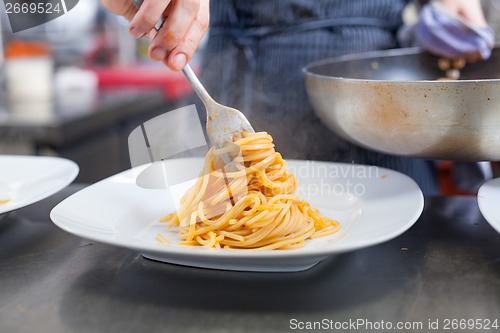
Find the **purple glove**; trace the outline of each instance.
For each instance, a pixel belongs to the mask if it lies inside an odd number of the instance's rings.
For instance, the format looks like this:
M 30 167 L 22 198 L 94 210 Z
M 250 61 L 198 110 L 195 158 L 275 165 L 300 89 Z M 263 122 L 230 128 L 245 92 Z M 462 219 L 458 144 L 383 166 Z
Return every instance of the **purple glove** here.
M 469 24 L 459 17 L 452 14 L 435 1 L 423 7 L 421 12 L 419 21 L 416 27 L 415 34 L 418 44 L 430 52 L 440 56 L 451 58 L 457 58 L 472 54 L 480 54 L 483 59 L 488 59 L 494 46 L 494 31 L 489 27 L 479 27 Z

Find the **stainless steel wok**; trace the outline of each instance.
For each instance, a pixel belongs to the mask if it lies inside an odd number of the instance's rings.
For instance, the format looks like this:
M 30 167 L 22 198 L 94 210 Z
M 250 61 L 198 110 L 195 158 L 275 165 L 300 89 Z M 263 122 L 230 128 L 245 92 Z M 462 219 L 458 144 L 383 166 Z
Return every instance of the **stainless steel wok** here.
M 469 64 L 461 71 L 461 79 L 453 81 L 434 81 L 445 75 L 438 67 L 437 58 L 416 49 L 404 49 L 374 52 L 330 59 L 311 64 L 304 69 L 307 92 L 314 109 L 325 124 L 336 133 L 356 144 L 375 150 L 397 155 L 403 155 L 434 159 L 466 160 L 471 161 L 500 160 L 500 47 L 497 47 L 488 61 Z

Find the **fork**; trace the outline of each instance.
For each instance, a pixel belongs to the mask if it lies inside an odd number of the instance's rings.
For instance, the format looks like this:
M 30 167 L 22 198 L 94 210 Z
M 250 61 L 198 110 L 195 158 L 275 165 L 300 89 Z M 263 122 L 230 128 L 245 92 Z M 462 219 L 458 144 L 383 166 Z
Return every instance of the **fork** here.
M 240 137 L 242 132 L 248 132 L 253 133 L 255 132 L 248 120 L 239 110 L 217 103 L 209 94 L 189 65 L 188 63 L 182 70 L 197 95 L 204 104 L 207 116 L 207 122 L 206 127 L 208 136 L 214 147 L 218 149 L 222 149 L 232 142 L 234 137 Z M 163 24 L 165 18 L 161 17 L 155 26 L 155 30 L 159 31 Z M 232 159 L 228 154 L 222 154 L 222 159 L 228 164 Z M 132 0 L 136 7 L 140 8 L 144 0 Z

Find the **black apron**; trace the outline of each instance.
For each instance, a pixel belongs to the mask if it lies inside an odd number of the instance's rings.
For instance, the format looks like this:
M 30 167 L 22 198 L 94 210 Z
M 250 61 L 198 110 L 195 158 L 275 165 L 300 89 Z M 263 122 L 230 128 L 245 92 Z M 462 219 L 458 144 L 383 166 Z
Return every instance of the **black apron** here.
M 237 108 L 244 112 L 256 131 L 267 131 L 273 136 L 276 148 L 285 158 L 319 160 L 375 165 L 390 168 L 404 173 L 415 179 L 426 194 L 437 194 L 437 179 L 433 162 L 387 155 L 361 148 L 341 139 L 324 126 L 315 114 L 307 99 L 302 71 L 304 66 L 314 61 L 330 57 L 365 51 L 396 48 L 396 32 L 401 24 L 401 13 L 407 1 L 403 0 L 215 0 L 211 2 L 211 25 L 208 42 L 203 55 L 202 78 L 213 97 L 223 104 Z

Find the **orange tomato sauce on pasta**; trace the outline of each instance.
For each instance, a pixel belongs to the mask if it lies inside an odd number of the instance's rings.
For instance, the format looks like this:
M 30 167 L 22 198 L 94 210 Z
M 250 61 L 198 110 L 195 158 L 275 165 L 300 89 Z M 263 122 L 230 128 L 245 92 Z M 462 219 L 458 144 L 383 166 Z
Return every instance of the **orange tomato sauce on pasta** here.
M 319 211 L 293 194 L 297 186 L 297 178 L 286 169 L 286 162 L 279 153 L 275 151 L 271 136 L 263 131 L 259 133 L 242 133 L 242 138 L 234 138 L 234 144 L 240 149 L 240 154 L 232 167 L 222 172 L 223 164 L 218 157 L 219 153 L 213 149 L 207 154 L 202 174 L 191 189 L 183 196 L 178 210 L 162 219 L 163 222 L 169 222 L 169 227 L 179 226 L 179 236 L 182 244 L 212 248 L 225 248 L 267 250 L 300 248 L 305 245 L 306 240 L 334 234 L 341 228 L 339 222 L 321 215 Z M 161 235 L 157 235 L 157 239 L 162 242 L 167 242 Z

